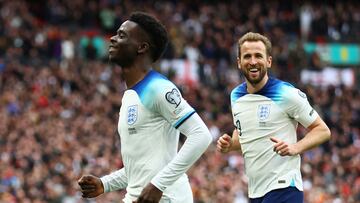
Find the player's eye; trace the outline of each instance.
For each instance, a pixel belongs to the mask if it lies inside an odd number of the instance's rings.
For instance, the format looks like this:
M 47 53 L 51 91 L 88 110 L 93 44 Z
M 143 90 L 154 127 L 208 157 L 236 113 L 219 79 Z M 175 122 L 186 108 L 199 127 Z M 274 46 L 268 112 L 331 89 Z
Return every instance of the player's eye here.
M 120 39 L 122 39 L 126 37 L 126 34 L 124 32 L 120 31 L 118 31 L 117 34 Z
M 126 36 L 123 34 L 119 33 L 118 36 L 121 40 L 122 39 Z
M 248 59 L 252 56 L 249 54 L 247 54 L 243 56 L 243 59 Z

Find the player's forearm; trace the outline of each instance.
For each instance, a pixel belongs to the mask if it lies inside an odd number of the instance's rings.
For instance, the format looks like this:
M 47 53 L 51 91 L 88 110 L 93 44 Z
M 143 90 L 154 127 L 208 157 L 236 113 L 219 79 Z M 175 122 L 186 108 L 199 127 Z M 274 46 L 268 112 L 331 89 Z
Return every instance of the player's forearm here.
M 297 154 L 300 154 L 317 146 L 329 140 L 330 138 L 331 133 L 329 129 L 325 123 L 324 123 L 320 117 L 318 117 L 314 123 L 308 127 L 309 131 L 305 136 L 305 137 L 295 144 L 298 152 Z
M 234 142 L 234 139 L 232 145 L 230 148 L 229 152 L 232 151 L 236 151 L 242 153 L 241 146 L 239 142 L 237 141 L 238 142 Z
M 116 171 L 111 173 L 111 174 L 104 176 L 100 178 L 103 184 L 104 188 L 104 193 L 109 192 L 117 190 L 126 188 L 127 186 L 127 179 L 124 168 L 121 169 Z
M 208 129 L 206 126 L 197 114 L 194 114 L 184 123 L 179 127 L 180 132 L 182 132 L 187 138 L 185 142 L 181 148 L 179 152 L 171 162 L 152 179 L 151 183 L 163 192 L 167 187 L 171 185 L 187 171 L 194 163 L 204 152 L 212 141 L 212 138 Z
M 235 128 L 232 134 L 232 141 L 229 151 L 237 151 L 241 153 L 242 153 L 241 146 L 239 140 L 239 135 L 237 130 Z

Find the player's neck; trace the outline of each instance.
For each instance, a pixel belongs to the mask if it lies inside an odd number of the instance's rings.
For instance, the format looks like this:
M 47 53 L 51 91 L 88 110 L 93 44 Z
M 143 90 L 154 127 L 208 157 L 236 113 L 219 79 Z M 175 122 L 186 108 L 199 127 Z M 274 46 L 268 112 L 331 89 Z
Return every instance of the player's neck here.
M 146 75 L 151 69 L 152 63 L 150 58 L 146 56 L 144 57 L 138 57 L 131 66 L 127 67 L 122 69 L 122 77 L 125 81 L 128 89 L 131 88 L 143 79 Z
M 125 68 L 122 69 L 122 77 L 125 81 L 126 85 L 128 89 L 131 88 L 143 79 L 146 75 L 151 69 L 151 62 L 150 64 L 149 60 L 143 59 L 144 60 L 139 59 L 135 61 L 135 62 L 132 66 Z
M 269 78 L 267 74 L 266 74 L 262 80 L 258 83 L 257 84 L 253 84 L 248 81 L 247 82 L 247 92 L 251 94 L 255 93 L 259 91 L 264 87 L 267 82 Z
M 128 89 L 131 88 L 143 79 L 146 75 L 151 69 L 152 68 L 143 68 L 133 67 L 131 68 L 124 68 L 122 71 L 122 78 L 124 78 L 126 85 Z

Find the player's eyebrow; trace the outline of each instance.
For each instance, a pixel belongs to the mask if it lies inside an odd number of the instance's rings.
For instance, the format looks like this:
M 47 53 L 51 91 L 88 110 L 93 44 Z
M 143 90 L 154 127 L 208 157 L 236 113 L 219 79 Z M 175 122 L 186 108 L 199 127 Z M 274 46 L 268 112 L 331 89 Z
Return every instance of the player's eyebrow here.
M 127 35 L 125 31 L 121 29 L 118 29 L 117 32 L 118 35 L 122 34 Z

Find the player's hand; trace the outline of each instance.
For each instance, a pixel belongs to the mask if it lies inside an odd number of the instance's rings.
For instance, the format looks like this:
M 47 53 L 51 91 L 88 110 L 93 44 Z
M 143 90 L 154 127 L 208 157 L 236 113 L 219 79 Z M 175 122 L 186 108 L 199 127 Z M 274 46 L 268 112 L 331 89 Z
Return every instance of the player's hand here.
M 158 203 L 160 200 L 162 196 L 163 192 L 153 185 L 154 184 L 149 183 L 142 191 L 139 197 L 136 202 L 137 203 Z
M 96 197 L 104 193 L 104 188 L 100 178 L 97 177 L 92 175 L 83 175 L 78 181 L 78 183 L 81 189 L 83 199 L 84 198 L 91 198 Z
M 293 156 L 298 154 L 297 150 L 294 144 L 290 144 L 286 143 L 281 140 L 277 139 L 274 137 L 270 137 L 270 140 L 275 143 L 274 146 L 273 151 L 282 156 Z
M 232 139 L 229 135 L 225 133 L 226 134 L 224 134 L 220 137 L 219 138 L 217 142 L 217 149 L 219 152 L 226 153 L 230 151 L 232 144 Z

